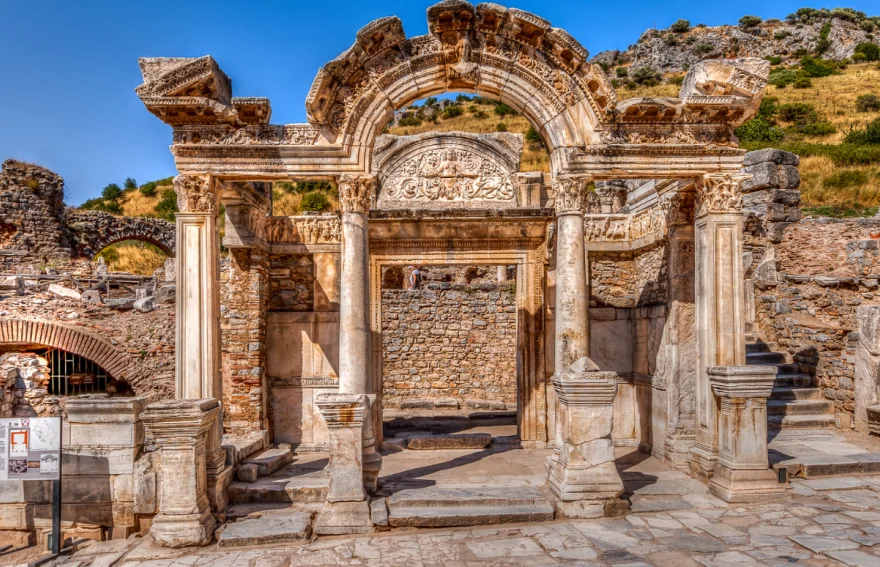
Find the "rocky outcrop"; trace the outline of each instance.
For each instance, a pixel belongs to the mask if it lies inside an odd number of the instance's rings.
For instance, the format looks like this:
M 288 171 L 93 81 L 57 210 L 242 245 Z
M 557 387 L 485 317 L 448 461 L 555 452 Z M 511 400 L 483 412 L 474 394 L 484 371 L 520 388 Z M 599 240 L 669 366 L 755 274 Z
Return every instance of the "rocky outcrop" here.
M 707 59 L 780 56 L 785 64 L 795 64 L 800 58 L 803 50 L 814 54 L 819 43 L 823 26 L 830 21 L 831 26 L 822 58 L 837 60 L 851 58 L 858 43 L 872 41 L 872 34 L 867 29 L 869 25 L 836 17 L 821 17 L 807 21 L 799 20 L 768 20 L 754 27 L 728 25 L 713 27 L 699 26 L 681 34 L 668 29 L 662 30 L 650 29 L 643 33 L 637 42 L 623 51 L 613 50 L 600 53 L 591 60 L 595 63 L 603 63 L 611 67 L 625 65 L 635 69 L 647 67 L 667 73 L 684 73 L 696 62 Z M 877 33 L 878 29 L 875 25 L 872 32 Z

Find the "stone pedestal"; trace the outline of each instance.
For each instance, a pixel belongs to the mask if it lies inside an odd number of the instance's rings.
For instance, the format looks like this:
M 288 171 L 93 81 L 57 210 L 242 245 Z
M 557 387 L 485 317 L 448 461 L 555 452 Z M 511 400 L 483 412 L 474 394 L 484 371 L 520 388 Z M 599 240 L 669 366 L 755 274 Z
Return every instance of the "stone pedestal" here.
M 779 483 L 775 473 L 769 468 L 767 444 L 767 421 L 766 402 L 772 390 L 777 370 L 771 366 L 726 366 L 707 369 L 713 392 L 720 398 L 720 405 L 718 425 L 719 437 L 718 463 L 709 485 L 710 492 L 728 502 L 749 502 L 773 500 L 787 497 L 787 484 Z
M 378 445 L 374 431 L 373 425 L 373 421 L 370 417 L 376 400 L 375 394 L 366 395 L 367 400 L 366 405 L 366 418 L 362 429 L 363 435 L 363 480 L 365 490 L 370 494 L 375 494 L 378 488 L 378 479 L 382 464 L 382 456 L 378 450 Z
M 695 325 L 697 340 L 696 429 L 695 444 L 689 455 L 689 463 L 692 474 L 706 483 L 713 476 L 718 460 L 717 402 L 710 386 L 707 369 L 716 366 L 741 366 L 745 364 L 744 280 L 742 259 L 743 247 L 743 234 L 741 204 L 741 185 L 750 175 L 712 174 L 704 177 L 697 187 L 695 230 Z
M 561 374 L 557 374 L 553 382 L 561 411 L 559 417 L 562 424 L 562 441 L 559 459 L 552 465 L 549 478 L 551 489 L 560 501 L 559 510 L 566 516 L 585 517 L 578 511 L 586 509 L 582 503 L 575 505 L 566 503 L 585 501 L 605 501 L 616 499 L 623 491 L 623 484 L 614 464 L 614 449 L 611 435 L 613 419 L 613 404 L 617 389 L 616 373 L 589 370 L 595 365 L 587 358 L 582 358 Z
M 207 469 L 207 438 L 215 426 L 220 410 L 219 402 L 214 399 L 197 399 L 160 402 L 149 405 L 141 417 L 149 434 L 159 447 L 160 486 L 159 513 L 155 518 L 150 529 L 150 534 L 158 544 L 168 547 L 182 547 L 207 544 L 211 542 L 216 522 L 211 512 L 208 494 Z
M 319 394 L 315 402 L 327 424 L 329 435 L 329 464 L 330 484 L 326 502 L 315 522 L 315 533 L 322 535 L 335 534 L 367 533 L 372 531 L 369 506 L 364 488 L 365 480 L 363 462 L 364 423 L 369 417 L 369 398 L 365 395 L 341 394 Z

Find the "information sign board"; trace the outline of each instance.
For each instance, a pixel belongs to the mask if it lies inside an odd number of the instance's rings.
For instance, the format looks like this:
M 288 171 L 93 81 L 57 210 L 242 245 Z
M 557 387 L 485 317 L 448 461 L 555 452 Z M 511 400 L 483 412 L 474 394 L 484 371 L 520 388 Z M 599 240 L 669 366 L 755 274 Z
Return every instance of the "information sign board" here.
M 61 421 L 58 417 L 38 418 L 0 418 L 0 480 L 58 480 L 60 476 L 61 452 Z

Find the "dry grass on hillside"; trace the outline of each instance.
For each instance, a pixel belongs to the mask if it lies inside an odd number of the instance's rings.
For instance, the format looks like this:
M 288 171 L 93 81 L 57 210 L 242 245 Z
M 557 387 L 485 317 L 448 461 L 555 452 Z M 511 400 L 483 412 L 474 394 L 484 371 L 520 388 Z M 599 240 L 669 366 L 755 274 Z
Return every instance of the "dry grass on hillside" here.
M 161 198 L 163 191 L 174 188 L 172 186 L 158 186 L 155 196 L 151 197 L 144 196 L 137 190 L 127 191 L 125 194 L 125 199 L 122 206 L 124 211 L 125 216 L 136 217 L 156 217 L 155 207 Z
M 400 126 L 389 129 L 387 133 L 395 135 L 413 135 L 425 132 L 438 132 L 459 131 L 477 133 L 487 133 L 496 132 L 498 123 L 505 123 L 508 132 L 525 134 L 531 125 L 526 118 L 521 115 L 500 117 L 491 113 L 487 118 L 478 118 L 467 112 L 460 116 L 447 119 L 441 118 L 436 124 L 426 121 L 419 126 Z M 543 148 L 531 148 L 527 142 L 524 148 L 521 165 L 521 172 L 533 171 L 550 172 L 550 167 L 549 153 Z
M 107 247 L 100 255 L 104 257 L 111 272 L 122 272 L 143 275 L 152 275 L 154 271 L 163 265 L 168 256 L 155 247 L 138 241 L 123 241 Z

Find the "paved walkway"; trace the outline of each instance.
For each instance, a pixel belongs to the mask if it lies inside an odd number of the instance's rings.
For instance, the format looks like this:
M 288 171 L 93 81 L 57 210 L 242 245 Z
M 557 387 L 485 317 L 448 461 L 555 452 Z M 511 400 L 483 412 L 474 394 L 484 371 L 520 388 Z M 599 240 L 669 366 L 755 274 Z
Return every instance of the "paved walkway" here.
M 685 567 L 696 566 L 791 565 L 880 567 L 880 476 L 840 477 L 792 481 L 792 499 L 778 503 L 729 505 L 709 494 L 704 485 L 640 453 L 632 452 L 619 456 L 618 464 L 632 500 L 632 513 L 623 518 L 464 528 L 381 532 L 369 536 L 318 538 L 305 545 L 231 549 L 212 547 L 179 551 L 157 547 L 147 538 L 94 544 L 55 564 L 77 567 L 176 567 L 181 566 L 311 567 L 366 565 L 386 567 L 479 567 L 573 565 L 664 566 Z M 509 468 L 513 452 L 471 462 L 465 458 L 466 478 L 474 478 L 499 464 L 491 462 L 502 457 Z M 425 478 L 449 475 L 453 472 L 428 466 L 421 470 Z M 524 462 L 526 478 L 534 477 L 529 462 Z

